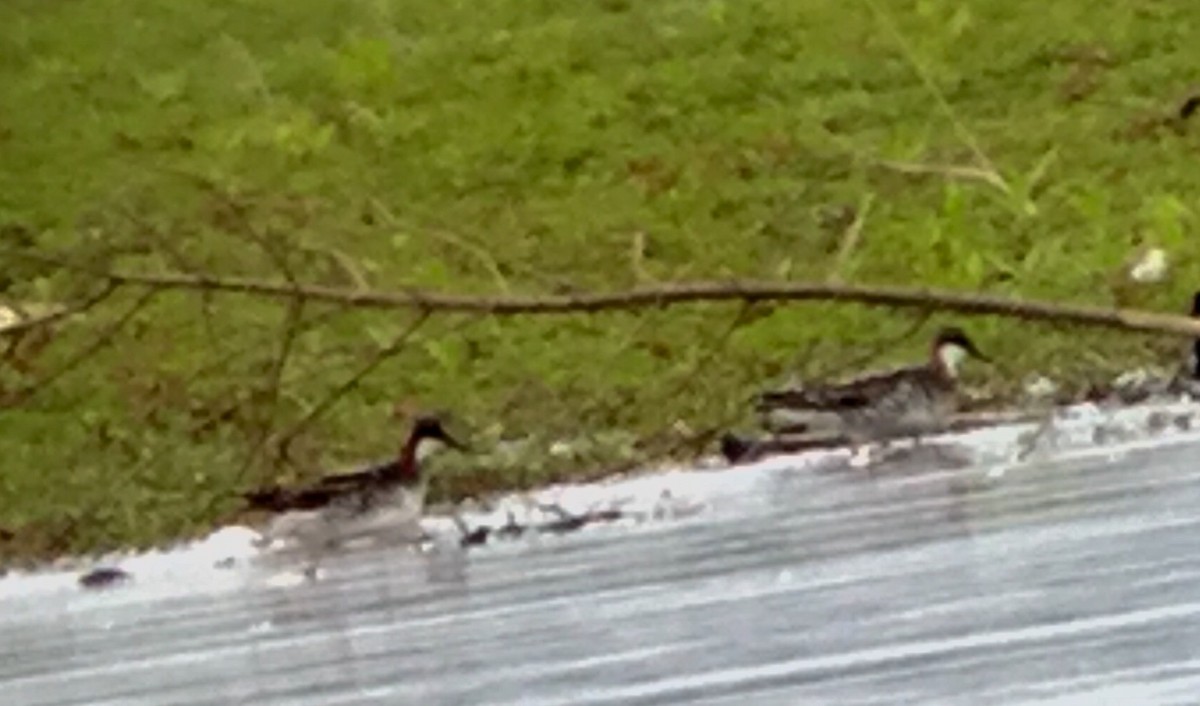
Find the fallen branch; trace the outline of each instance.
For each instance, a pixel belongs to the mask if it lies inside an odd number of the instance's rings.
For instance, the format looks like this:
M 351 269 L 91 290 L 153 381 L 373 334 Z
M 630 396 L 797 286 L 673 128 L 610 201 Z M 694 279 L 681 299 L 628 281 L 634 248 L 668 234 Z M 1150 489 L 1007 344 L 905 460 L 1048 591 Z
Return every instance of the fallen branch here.
M 416 309 L 423 313 L 467 313 L 497 316 L 556 315 L 665 307 L 689 303 L 738 302 L 825 301 L 928 310 L 937 309 L 972 315 L 990 315 L 1034 321 L 1046 321 L 1132 331 L 1152 332 L 1200 338 L 1200 321 L 1187 316 L 1130 309 L 1058 303 L 938 289 L 877 285 L 856 285 L 833 282 L 782 282 L 744 280 L 679 282 L 612 292 L 573 292 L 560 294 L 499 296 L 456 294 L 412 287 L 395 291 L 354 289 L 249 278 L 173 273 L 152 274 L 100 270 L 52 256 L 21 254 L 27 258 L 90 275 L 114 285 L 140 286 L 160 290 L 185 290 L 248 295 L 285 300 L 301 300 L 375 309 Z
M 1058 303 L 926 288 L 828 283 L 745 281 L 704 281 L 635 288 L 626 291 L 522 296 L 461 295 L 416 288 L 393 291 L 347 289 L 317 285 L 304 285 L 245 278 L 222 278 L 181 274 L 91 273 L 114 284 L 150 287 L 161 290 L 194 290 L 333 303 L 365 308 L 390 309 L 416 309 L 426 312 L 450 312 L 484 314 L 496 316 L 565 314 L 664 307 L 688 303 L 729 302 L 830 301 L 901 308 L 938 309 L 973 315 L 990 315 L 1037 321 L 1049 321 L 1132 331 L 1152 332 L 1200 338 L 1200 322 L 1187 316 L 1137 310 Z

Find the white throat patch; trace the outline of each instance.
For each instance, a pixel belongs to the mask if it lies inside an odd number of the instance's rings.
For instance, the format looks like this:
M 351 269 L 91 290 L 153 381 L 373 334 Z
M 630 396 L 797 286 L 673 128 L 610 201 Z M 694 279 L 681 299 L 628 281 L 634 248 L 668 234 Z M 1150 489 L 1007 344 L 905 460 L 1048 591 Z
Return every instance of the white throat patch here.
M 939 347 L 936 354 L 940 363 L 948 375 L 953 378 L 958 376 L 959 368 L 968 355 L 967 350 L 960 345 L 953 343 L 945 343 Z
M 416 456 L 418 461 L 422 461 L 431 457 L 447 448 L 448 444 L 441 440 L 436 438 L 427 437 L 420 440 L 417 447 Z

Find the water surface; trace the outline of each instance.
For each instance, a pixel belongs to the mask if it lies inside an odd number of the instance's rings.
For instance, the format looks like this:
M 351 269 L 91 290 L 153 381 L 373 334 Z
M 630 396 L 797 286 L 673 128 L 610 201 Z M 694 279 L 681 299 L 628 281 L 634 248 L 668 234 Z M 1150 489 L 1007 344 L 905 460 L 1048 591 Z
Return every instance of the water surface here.
M 598 704 L 988 704 L 1197 703 L 1200 674 L 1200 436 L 1184 430 L 1145 432 L 1142 418 L 1082 414 L 1066 422 L 1021 464 L 1012 462 L 1019 429 L 981 433 L 958 440 L 973 453 L 966 468 L 921 453 L 870 473 L 845 469 L 843 455 L 795 457 L 729 470 L 661 474 L 578 492 L 655 496 L 664 489 L 701 500 L 703 510 L 682 518 L 598 527 L 559 537 L 525 538 L 461 552 L 448 540 L 431 552 L 365 551 L 335 558 L 317 584 L 280 586 L 270 579 L 278 570 L 242 558 L 233 569 L 212 569 L 209 554 L 155 575 L 147 559 L 131 585 L 104 592 L 81 592 L 71 576 L 14 577 L 0 583 L 5 609 L 0 616 L 0 688 L 5 704 Z

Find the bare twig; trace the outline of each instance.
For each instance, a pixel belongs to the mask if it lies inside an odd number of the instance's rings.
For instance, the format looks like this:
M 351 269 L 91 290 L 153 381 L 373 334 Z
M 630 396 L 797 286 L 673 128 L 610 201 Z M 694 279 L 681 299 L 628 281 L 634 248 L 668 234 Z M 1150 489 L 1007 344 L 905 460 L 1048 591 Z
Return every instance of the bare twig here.
M 447 230 L 431 229 L 425 229 L 421 233 L 454 247 L 478 260 L 482 265 L 492 276 L 500 290 L 507 293 L 510 289 L 509 284 L 498 263 L 486 249 L 478 246 L 459 236 Z M 393 227 L 399 225 L 399 220 L 378 198 L 371 198 L 370 203 L 379 214 Z
M 227 192 L 214 186 L 210 191 L 214 196 L 222 201 L 236 220 L 239 227 L 238 234 L 258 247 L 279 270 L 288 283 L 296 287 L 300 286 L 289 261 L 287 251 L 277 247 L 267 236 L 259 232 L 247 216 L 245 206 Z
M 862 200 L 859 207 L 855 212 L 853 220 L 843 233 L 839 248 L 834 261 L 834 265 L 828 277 L 827 282 L 835 283 L 843 281 L 841 275 L 849 260 L 850 256 L 857 247 L 861 239 L 862 229 L 873 202 L 873 195 L 867 194 Z
M 194 370 L 184 381 L 189 384 L 199 378 L 207 377 L 216 374 L 223 374 L 224 370 L 238 360 L 256 352 L 267 345 L 266 341 L 261 342 L 256 338 L 251 340 L 244 346 L 231 352 L 226 352 L 217 360 L 206 364 Z M 314 329 L 345 311 L 343 306 L 326 310 L 301 320 L 296 325 L 296 337 Z
M 139 230 L 138 234 L 148 240 L 173 263 L 173 267 L 181 271 L 198 276 L 204 276 L 205 268 L 192 261 L 174 241 L 155 226 L 139 216 L 129 208 L 124 208 L 120 211 L 128 221 Z M 199 299 L 199 308 L 204 324 L 204 329 L 210 341 L 216 340 L 213 309 L 213 293 L 205 293 Z
M 743 303 L 736 314 L 722 331 L 708 343 L 706 352 L 685 371 L 679 380 L 670 385 L 665 393 L 660 393 L 659 399 L 667 399 L 676 396 L 686 388 L 694 383 L 700 374 L 706 370 L 709 363 L 725 350 L 734 333 L 749 321 L 753 306 L 749 303 Z M 670 440 L 664 454 L 672 457 L 685 450 L 697 450 L 706 446 L 722 431 L 728 427 L 741 412 L 727 411 L 726 418 L 699 431 L 689 431 L 683 435 L 671 434 L 674 422 L 667 427 L 659 430 L 656 435 L 660 438 L 666 435 Z
M 863 0 L 867 6 L 884 28 L 892 37 L 911 66 L 934 100 L 937 106 L 950 122 L 961 141 L 971 150 L 979 164 L 993 176 L 984 180 L 1006 193 L 1011 193 L 1011 189 L 1001 174 L 982 149 L 974 135 L 959 118 L 950 105 L 944 94 L 937 85 L 931 73 L 919 60 L 915 51 L 901 32 L 889 13 L 882 8 L 875 0 Z
M 634 232 L 631 240 L 630 255 L 630 265 L 632 273 L 636 281 L 640 283 L 657 281 L 645 268 L 646 250 L 646 237 L 644 231 L 639 230 Z
M 892 160 L 875 159 L 871 161 L 875 166 L 908 175 L 923 176 L 939 176 L 952 179 L 983 182 L 1008 194 L 1009 188 L 1006 182 L 994 171 L 975 167 L 956 165 L 915 163 Z
M 130 208 L 126 206 L 118 209 L 118 213 L 122 216 L 133 226 L 139 230 L 137 234 L 150 241 L 165 254 L 175 267 L 182 271 L 195 274 L 201 274 L 203 269 L 189 259 L 173 240 L 161 232 L 158 227 L 142 218 Z
M 110 344 L 131 319 L 151 302 L 162 290 L 155 288 L 151 288 L 143 293 L 118 319 L 107 326 L 98 334 L 90 344 L 81 349 L 54 370 L 40 377 L 35 381 L 11 393 L 0 400 L 0 408 L 14 407 L 27 401 L 60 377 L 68 373 L 97 352 Z
M 282 378 L 297 339 L 304 328 L 302 319 L 305 303 L 303 299 L 293 299 L 290 303 L 280 340 L 278 352 L 273 359 L 265 388 L 267 396 L 265 407 L 266 417 L 256 431 L 256 437 L 237 475 L 241 478 L 254 463 L 273 433 L 281 390 Z
M 348 280 L 358 289 L 365 290 L 370 288 L 368 282 L 362 271 L 349 255 L 342 251 L 335 248 L 327 248 L 298 243 L 296 247 L 298 251 L 322 257 L 337 267 Z
M 720 354 L 724 351 L 733 334 L 748 321 L 753 305 L 748 302 L 744 302 L 727 326 L 715 337 L 708 344 L 706 352 L 688 368 L 677 382 L 669 387 L 663 397 L 669 399 L 677 396 L 688 387 L 694 384 L 697 376 L 706 370 L 707 366 Z
M 368 375 L 376 369 L 384 362 L 399 353 L 408 341 L 424 324 L 430 317 L 430 311 L 422 311 L 407 328 L 385 347 L 378 351 L 352 375 L 311 409 L 279 438 L 277 445 L 281 457 L 286 459 L 288 449 L 295 438 L 330 409 L 335 403 L 352 390 Z

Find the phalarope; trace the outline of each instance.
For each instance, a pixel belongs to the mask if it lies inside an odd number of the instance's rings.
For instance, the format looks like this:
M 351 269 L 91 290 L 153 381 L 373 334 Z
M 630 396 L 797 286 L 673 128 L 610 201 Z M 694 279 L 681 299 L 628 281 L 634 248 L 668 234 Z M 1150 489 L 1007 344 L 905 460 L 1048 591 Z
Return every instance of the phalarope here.
M 795 412 L 833 415 L 856 449 L 852 462 L 855 466 L 865 464 L 870 456 L 860 457 L 859 452 L 867 449 L 869 442 L 907 436 L 915 438 L 944 429 L 957 404 L 956 385 L 960 366 L 968 356 L 988 361 L 960 328 L 943 328 L 933 340 L 929 360 L 923 364 L 869 374 L 845 382 L 827 385 L 811 385 L 762 393 L 758 398 L 757 407 L 760 412 L 770 415 L 781 412 Z
M 250 506 L 278 513 L 263 534 L 263 544 L 271 544 L 275 539 L 290 540 L 301 546 L 311 558 L 323 551 L 335 548 L 350 540 L 371 537 L 403 543 L 417 542 L 423 536 L 419 522 L 423 510 L 427 478 L 421 471 L 420 452 L 427 442 L 435 441 L 462 450 L 466 448 L 445 430 L 439 418 L 428 415 L 417 418 L 398 456 L 391 461 L 356 472 L 326 476 L 313 485 L 300 488 L 272 487 L 247 493 L 243 496 Z
M 1187 359 L 1186 375 L 1196 381 L 1200 381 L 1200 336 L 1192 341 Z M 1200 320 L 1200 291 L 1194 292 L 1191 313 L 1192 318 Z
M 1200 399 L 1200 337 L 1189 342 L 1184 360 L 1180 368 L 1169 382 L 1168 391 L 1174 394 L 1182 394 L 1194 399 Z M 1200 321 L 1200 290 L 1194 293 L 1190 314 L 1192 318 Z

